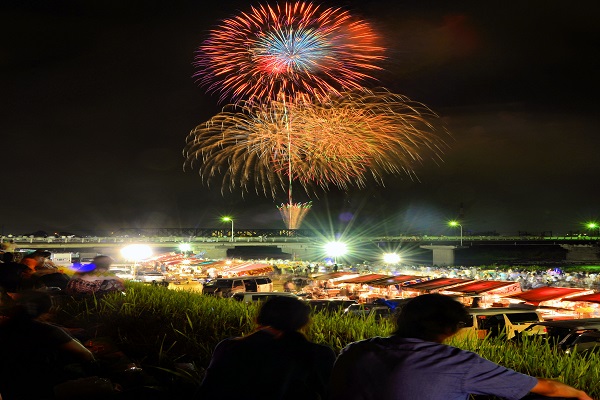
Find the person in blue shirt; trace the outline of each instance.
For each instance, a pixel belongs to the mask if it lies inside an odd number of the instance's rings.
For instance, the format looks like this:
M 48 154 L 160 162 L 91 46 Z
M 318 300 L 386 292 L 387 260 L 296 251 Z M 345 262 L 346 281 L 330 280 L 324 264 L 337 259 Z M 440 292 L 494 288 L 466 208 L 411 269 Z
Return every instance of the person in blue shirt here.
M 562 397 L 583 400 L 592 400 L 585 392 L 556 381 L 529 376 L 501 366 L 483 358 L 474 353 L 443 344 L 445 340 L 457 333 L 469 316 L 463 305 L 450 297 L 438 294 L 425 294 L 410 300 L 403 307 L 398 317 L 396 333 L 389 337 L 377 337 L 353 343 L 343 349 L 335 362 L 330 385 L 330 400 L 467 400 L 470 394 L 495 396 L 511 400 L 518 400 L 531 393 L 551 397 Z

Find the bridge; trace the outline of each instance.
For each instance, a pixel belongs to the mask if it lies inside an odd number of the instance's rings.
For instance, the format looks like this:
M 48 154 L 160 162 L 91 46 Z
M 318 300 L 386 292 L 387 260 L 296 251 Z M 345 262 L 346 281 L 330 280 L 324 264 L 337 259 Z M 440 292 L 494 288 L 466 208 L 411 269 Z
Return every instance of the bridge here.
M 220 229 L 175 228 L 162 228 L 158 229 L 141 229 L 121 230 L 110 236 L 64 236 L 59 235 L 43 236 L 0 236 L 0 242 L 14 241 L 17 249 L 45 249 L 55 252 L 78 252 L 85 251 L 109 254 L 118 259 L 120 248 L 130 244 L 144 244 L 152 247 L 161 252 L 178 251 L 181 244 L 189 244 L 192 252 L 214 259 L 225 258 L 244 248 L 256 248 L 271 249 L 273 253 L 281 252 L 281 258 L 288 258 L 296 260 L 318 260 L 326 257 L 323 247 L 328 242 L 334 240 L 335 235 L 313 230 L 300 230 L 248 229 L 234 230 L 233 240 L 230 230 Z M 349 235 L 338 239 L 352 247 L 364 249 L 380 256 L 384 249 L 418 248 L 433 251 L 433 264 L 442 265 L 454 265 L 456 251 L 481 246 L 559 246 L 567 250 L 567 259 L 574 261 L 600 261 L 599 245 L 600 237 L 582 235 L 568 236 L 459 236 L 403 235 L 393 236 Z

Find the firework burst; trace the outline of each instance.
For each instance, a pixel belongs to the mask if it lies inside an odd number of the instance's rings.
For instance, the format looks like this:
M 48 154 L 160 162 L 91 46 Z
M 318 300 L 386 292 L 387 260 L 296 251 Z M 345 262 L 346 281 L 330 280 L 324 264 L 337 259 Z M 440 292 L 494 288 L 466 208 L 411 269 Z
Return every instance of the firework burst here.
M 194 75 L 198 82 L 210 92 L 220 92 L 222 101 L 229 98 L 236 102 L 240 100 L 260 100 L 275 99 L 282 93 L 291 96 L 297 93 L 306 93 L 317 97 L 359 87 L 361 82 L 369 78 L 369 72 L 380 68 L 373 64 L 383 58 L 383 48 L 377 45 L 378 39 L 370 25 L 353 17 L 347 12 L 338 8 L 323 8 L 307 2 L 294 2 L 275 6 L 261 5 L 237 16 L 224 20 L 221 25 L 211 31 L 208 38 L 198 47 L 194 64 L 197 69 Z
M 424 105 L 388 91 L 361 89 L 315 99 L 304 96 L 297 97 L 295 102 L 273 101 L 258 105 L 252 103 L 229 107 L 189 133 L 184 153 L 186 167 L 198 168 L 202 179 L 208 183 L 221 176 L 223 188 L 247 190 L 252 187 L 274 197 L 292 181 L 299 182 L 309 195 L 317 188 L 328 189 L 331 185 L 345 190 L 351 187 L 364 187 L 371 180 L 383 185 L 384 176 L 406 174 L 415 179 L 415 169 L 428 157 L 440 160 L 446 145 L 447 133 L 437 115 Z

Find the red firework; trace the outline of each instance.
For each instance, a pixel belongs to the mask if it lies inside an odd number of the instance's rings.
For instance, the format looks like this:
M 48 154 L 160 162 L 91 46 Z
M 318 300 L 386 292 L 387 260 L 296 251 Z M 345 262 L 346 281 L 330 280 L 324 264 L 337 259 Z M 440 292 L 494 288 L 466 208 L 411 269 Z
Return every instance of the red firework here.
M 357 19 L 341 8 L 323 8 L 307 2 L 294 2 L 276 6 L 260 5 L 246 12 L 223 21 L 198 48 L 194 63 L 197 69 L 194 78 L 211 93 L 220 92 L 220 100 L 261 100 L 273 99 L 282 94 L 291 95 L 298 93 L 307 93 L 317 97 L 349 89 L 359 88 L 364 80 L 371 78 L 368 72 L 379 69 L 373 62 L 383 59 L 383 48 L 377 45 L 378 38 L 368 23 Z

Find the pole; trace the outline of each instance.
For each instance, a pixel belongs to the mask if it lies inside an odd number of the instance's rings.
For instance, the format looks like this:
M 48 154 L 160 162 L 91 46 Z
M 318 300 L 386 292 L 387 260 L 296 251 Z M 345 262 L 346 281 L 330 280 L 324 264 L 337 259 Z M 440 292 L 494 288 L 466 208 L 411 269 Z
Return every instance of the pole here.
M 461 224 L 459 224 L 460 228 L 460 247 L 464 246 L 463 245 L 463 228 Z
M 234 222 L 232 217 L 231 220 L 231 242 L 234 242 Z

